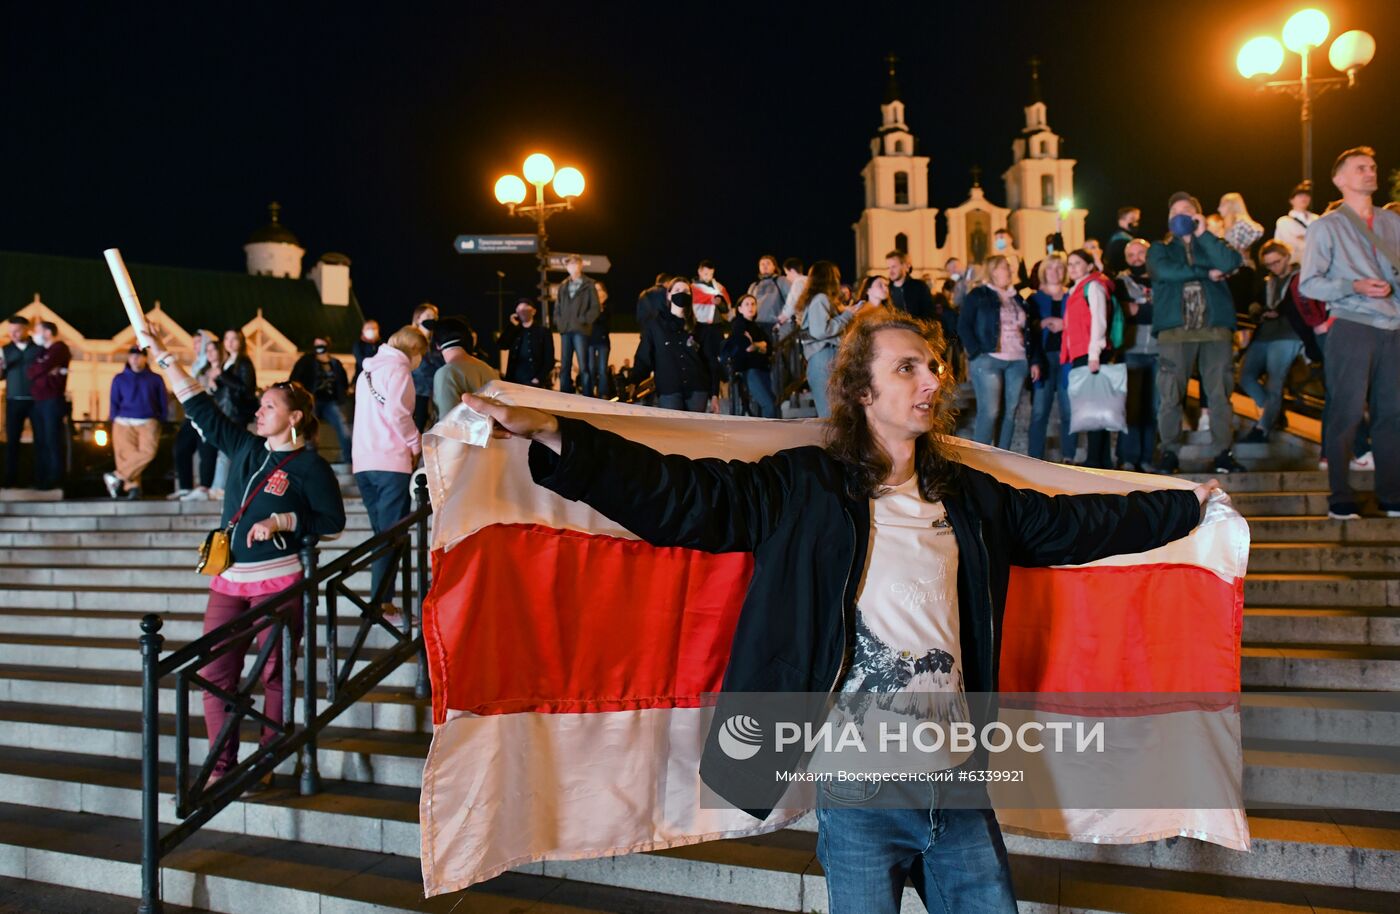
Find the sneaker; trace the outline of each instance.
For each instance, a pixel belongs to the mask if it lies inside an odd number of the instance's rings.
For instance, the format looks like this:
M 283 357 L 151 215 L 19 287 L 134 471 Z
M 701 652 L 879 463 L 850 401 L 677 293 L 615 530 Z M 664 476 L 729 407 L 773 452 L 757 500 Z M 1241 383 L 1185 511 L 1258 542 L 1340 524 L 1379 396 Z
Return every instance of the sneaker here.
M 1325 457 L 1319 459 L 1317 466 L 1318 470 L 1324 471 L 1328 470 L 1329 466 L 1327 459 Z
M 222 501 L 226 492 L 222 489 L 214 488 L 210 488 L 208 492 L 210 501 Z
M 1258 444 L 1267 443 L 1268 439 L 1268 434 L 1260 427 L 1256 426 L 1240 441 L 1244 444 Z
M 119 495 L 115 497 L 125 500 L 141 500 L 141 491 L 139 487 L 130 487 L 132 488 L 127 488 Z
M 177 487 L 170 495 L 166 496 L 166 501 L 174 501 L 183 500 L 190 490 Z
M 1350 502 L 1344 502 L 1333 506 L 1329 506 L 1328 513 L 1329 519 L 1338 520 L 1350 520 L 1361 519 L 1360 509 L 1356 503 Z
M 107 472 L 103 474 L 103 482 L 111 498 L 118 498 L 121 490 L 121 479 L 113 472 Z
M 1400 503 L 1379 503 L 1379 510 L 1388 518 L 1400 518 Z
M 206 501 L 210 500 L 210 494 L 208 488 L 200 486 L 184 494 L 180 499 L 182 501 Z
M 1245 472 L 1246 468 L 1235 460 L 1229 451 L 1225 451 L 1215 457 L 1214 464 L 1214 472 L 1225 474 L 1235 472 Z
M 1206 432 L 1210 430 L 1210 415 L 1208 409 L 1201 409 L 1200 416 L 1196 428 L 1197 431 Z
M 1167 475 L 1179 473 L 1180 471 L 1179 456 L 1173 452 L 1164 451 L 1157 465 L 1157 469 L 1158 473 Z
M 1356 471 L 1374 471 L 1375 467 L 1375 463 L 1373 453 L 1368 452 L 1352 459 L 1350 463 L 1350 469 Z

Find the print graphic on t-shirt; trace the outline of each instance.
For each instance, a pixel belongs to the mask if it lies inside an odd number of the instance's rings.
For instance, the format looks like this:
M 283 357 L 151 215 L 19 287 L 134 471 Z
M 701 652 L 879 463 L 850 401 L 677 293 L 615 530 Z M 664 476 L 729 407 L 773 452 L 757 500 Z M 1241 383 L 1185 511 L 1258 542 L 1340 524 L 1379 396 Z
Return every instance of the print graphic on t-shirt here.
M 858 725 L 864 725 L 865 713 L 872 706 L 898 714 L 943 723 L 968 720 L 961 668 L 952 654 L 942 649 L 932 648 L 916 653 L 908 650 L 896 651 L 868 629 L 863 617 L 858 613 L 855 655 L 850 671 L 843 685 L 841 705 Z
M 278 469 L 270 475 L 264 488 L 264 492 L 271 495 L 280 496 L 285 494 L 288 488 L 289 482 L 289 478 L 285 471 Z

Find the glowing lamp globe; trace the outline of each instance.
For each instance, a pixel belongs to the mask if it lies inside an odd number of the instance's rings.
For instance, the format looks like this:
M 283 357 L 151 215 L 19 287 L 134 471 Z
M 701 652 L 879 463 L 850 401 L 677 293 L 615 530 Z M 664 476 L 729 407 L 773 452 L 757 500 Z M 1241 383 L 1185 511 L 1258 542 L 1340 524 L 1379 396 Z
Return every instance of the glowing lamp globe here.
M 1316 9 L 1304 9 L 1293 15 L 1285 24 L 1283 31 L 1283 43 L 1290 50 L 1300 54 L 1311 48 L 1320 47 L 1326 40 L 1330 27 L 1329 21 L 1324 13 Z
M 1069 198 L 1062 198 L 1058 204 L 1059 213 L 1063 216 L 1067 216 L 1073 208 L 1073 201 Z
M 1261 75 L 1270 75 L 1278 71 L 1284 61 L 1284 48 L 1275 38 L 1263 36 L 1249 40 L 1241 49 L 1237 58 L 1237 69 L 1246 79 Z
M 523 172 L 526 181 L 532 184 L 541 185 L 549 183 L 555 175 L 555 166 L 551 159 L 543 153 L 536 153 L 527 157 L 523 166 Z
M 1336 70 L 1347 73 L 1365 66 L 1373 59 L 1376 46 L 1373 36 L 1363 30 L 1352 30 L 1342 34 L 1334 41 L 1329 50 L 1329 61 Z
M 499 203 L 506 205 L 513 205 L 522 203 L 526 196 L 526 185 L 520 178 L 514 175 L 505 175 L 497 180 L 494 190 L 495 196 Z
M 99 447 L 106 447 L 108 443 L 108 434 L 106 430 L 99 428 L 94 432 L 94 442 Z
M 585 187 L 584 177 L 578 169 L 571 167 L 560 168 L 553 179 L 553 189 L 559 197 L 567 199 L 579 196 Z

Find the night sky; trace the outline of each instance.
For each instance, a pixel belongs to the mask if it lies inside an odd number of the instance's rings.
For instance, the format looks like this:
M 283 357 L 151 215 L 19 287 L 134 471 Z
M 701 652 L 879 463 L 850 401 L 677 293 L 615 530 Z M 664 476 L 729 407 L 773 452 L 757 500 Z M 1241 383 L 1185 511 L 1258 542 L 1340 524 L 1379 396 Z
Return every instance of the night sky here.
M 1076 203 L 1090 209 L 1089 232 L 1107 237 L 1117 205 L 1137 202 L 1155 233 L 1171 191 L 1189 188 L 1211 208 L 1224 191 L 1242 191 L 1255 217 L 1271 227 L 1301 169 L 1297 102 L 1255 91 L 1234 71 L 1236 49 L 1254 34 L 1274 33 L 1303 2 L 972 3 L 843 4 L 835 16 L 812 5 L 472 3 L 319 6 L 262 3 L 154 12 L 123 4 L 11 4 L 0 37 L 4 195 L 0 210 L 0 249 L 94 257 L 116 244 L 130 261 L 242 271 L 244 242 L 275 198 L 313 261 L 327 249 L 349 254 L 357 294 L 367 313 L 395 326 L 423 299 L 494 328 L 496 269 L 506 271 L 505 289 L 528 293 L 535 285 L 532 256 L 461 256 L 451 249 L 455 234 L 532 231 L 493 201 L 493 181 L 538 149 L 583 170 L 589 184 L 577 210 L 550 221 L 552 248 L 611 256 L 610 285 L 625 310 L 658 270 L 691 272 L 699 258 L 711 257 L 731 290 L 747 286 L 763 251 L 854 266 L 852 225 L 864 204 L 859 176 L 878 122 L 886 51 L 897 53 L 908 123 L 931 162 L 931 204 L 944 209 L 965 199 L 971 165 L 980 164 L 991 200 L 1005 202 L 1001 181 L 1028 94 L 1028 57 L 1038 53 L 1050 126 L 1065 138 L 1063 154 L 1077 159 Z M 1365 142 L 1377 147 L 1383 173 L 1399 167 L 1400 3 L 1326 0 L 1333 36 L 1357 27 L 1375 34 L 1379 51 L 1354 90 L 1328 94 L 1316 105 L 1315 172 L 1323 182 L 1336 150 Z M 1323 53 L 1314 53 L 1315 73 L 1334 75 Z M 1292 54 L 1280 76 L 1297 75 Z

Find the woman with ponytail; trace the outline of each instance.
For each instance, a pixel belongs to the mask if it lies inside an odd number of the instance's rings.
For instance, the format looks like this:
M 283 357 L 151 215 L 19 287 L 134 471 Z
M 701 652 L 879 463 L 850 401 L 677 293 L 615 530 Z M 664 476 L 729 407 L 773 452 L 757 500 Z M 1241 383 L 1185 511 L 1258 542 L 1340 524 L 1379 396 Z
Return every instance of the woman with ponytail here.
M 297 541 L 303 533 L 330 537 L 345 528 L 344 504 L 334 471 L 306 442 L 315 440 L 317 425 L 311 393 L 295 382 L 282 382 L 267 389 L 258 401 L 254 434 L 228 418 L 197 382 L 158 341 L 150 350 L 151 359 L 164 372 L 187 415 L 204 440 L 230 456 L 230 467 L 220 524 L 229 530 L 231 564 L 211 580 L 203 631 L 216 629 L 256 605 L 269 604 L 302 580 Z M 282 718 L 283 664 L 294 659 L 281 657 L 281 643 L 274 644 L 262 672 L 265 699 L 262 713 L 276 725 Z M 235 690 L 251 638 L 245 636 L 240 647 L 220 655 L 200 670 L 200 675 L 220 689 Z M 204 697 L 205 724 L 212 744 L 222 729 L 227 713 L 224 699 L 208 693 Z M 236 732 L 222 745 L 209 782 L 225 775 L 237 763 L 238 741 Z M 290 600 L 278 609 L 299 640 L 302 620 L 300 601 Z M 256 635 L 259 650 L 273 629 L 269 625 Z M 274 739 L 279 731 L 264 727 L 263 742 Z

